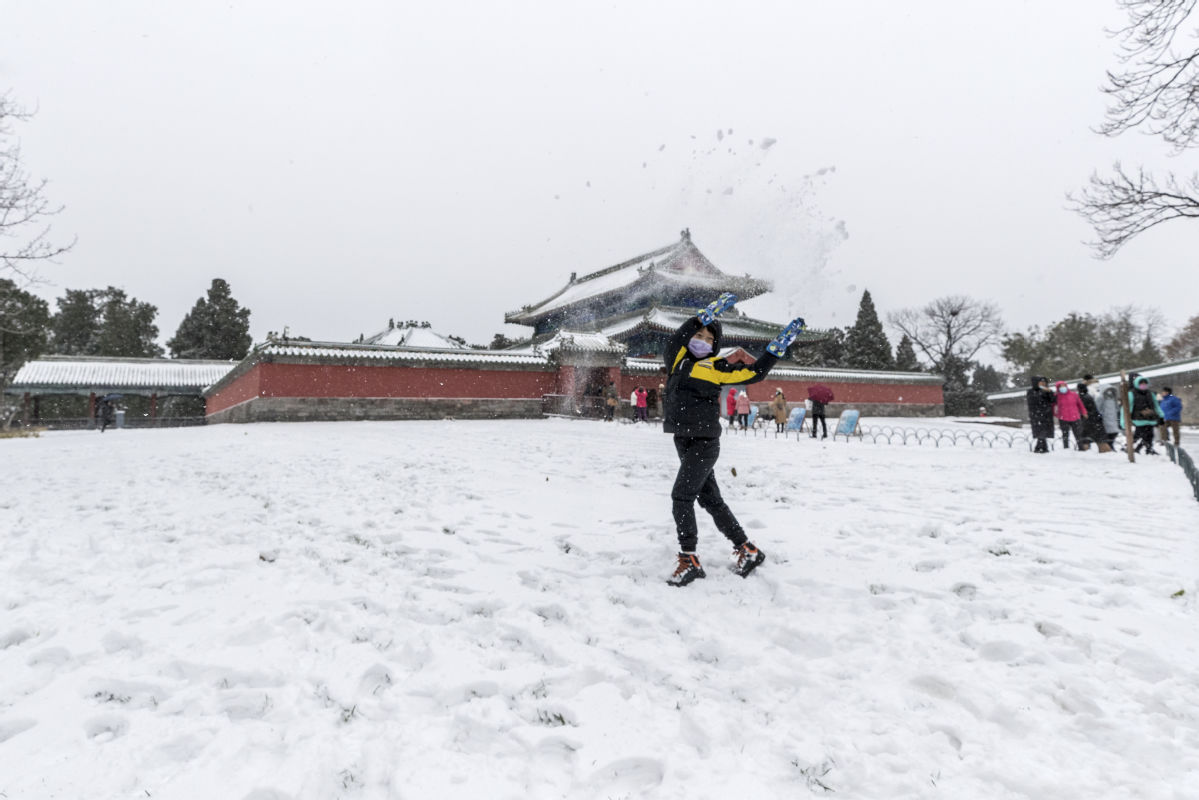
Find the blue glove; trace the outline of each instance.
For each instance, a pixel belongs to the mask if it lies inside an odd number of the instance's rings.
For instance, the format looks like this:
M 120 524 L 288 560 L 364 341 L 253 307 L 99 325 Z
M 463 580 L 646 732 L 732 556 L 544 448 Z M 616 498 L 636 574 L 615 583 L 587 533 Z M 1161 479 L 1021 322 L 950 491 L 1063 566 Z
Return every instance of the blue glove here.
M 698 313 L 698 318 L 703 325 L 707 325 L 713 322 L 715 318 L 734 305 L 738 299 L 736 295 L 731 293 L 722 293 L 719 298 L 711 303 Z
M 796 318 L 786 326 L 770 344 L 766 348 L 769 353 L 779 358 L 784 357 L 786 351 L 791 345 L 802 331 L 806 329 L 806 324 L 803 318 Z

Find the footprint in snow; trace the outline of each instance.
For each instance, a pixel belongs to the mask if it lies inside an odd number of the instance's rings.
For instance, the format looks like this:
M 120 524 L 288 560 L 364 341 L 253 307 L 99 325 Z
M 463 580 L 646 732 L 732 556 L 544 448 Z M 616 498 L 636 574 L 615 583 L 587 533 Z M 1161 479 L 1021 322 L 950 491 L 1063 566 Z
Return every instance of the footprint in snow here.
M 36 720 L 25 718 L 18 718 L 14 719 L 0 721 L 0 744 L 35 726 L 37 724 Z
M 596 797 L 607 797 L 617 794 L 629 793 L 633 796 L 640 796 L 661 784 L 665 773 L 664 767 L 661 761 L 648 758 L 628 758 L 611 762 L 597 769 L 588 781 Z
M 19 645 L 33 637 L 33 632 L 26 628 L 14 628 L 0 635 L 0 650 L 2 650 Z
M 129 725 L 128 721 L 125 717 L 115 714 L 107 714 L 94 717 L 87 721 L 84 726 L 84 731 L 88 738 L 99 743 L 111 741 L 123 735 L 128 731 Z
M 276 789 L 270 788 L 256 788 L 243 797 L 242 800 L 293 800 L 293 796 Z
M 979 656 L 989 661 L 1002 662 L 1011 662 L 1017 660 L 1024 652 L 1023 647 L 1016 643 L 1008 641 L 995 641 L 982 644 L 978 649 Z

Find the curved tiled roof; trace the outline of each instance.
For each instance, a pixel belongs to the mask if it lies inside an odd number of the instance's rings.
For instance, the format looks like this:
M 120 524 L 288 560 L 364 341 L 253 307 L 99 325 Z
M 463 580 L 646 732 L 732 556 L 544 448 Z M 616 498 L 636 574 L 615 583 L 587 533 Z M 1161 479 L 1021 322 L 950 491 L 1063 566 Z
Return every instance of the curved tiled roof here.
M 1152 379 L 1166 377 L 1179 374 L 1199 371 L 1199 358 L 1191 358 L 1149 366 L 1142 368 L 1130 368 L 1127 372 L 1135 372 L 1139 375 Z M 1030 387 L 1026 386 L 1015 389 L 986 395 L 987 399 L 991 401 L 1017 398 L 1025 396 Z M 1094 376 L 1098 384 L 1118 384 L 1122 376 L 1117 372 Z M 1071 387 L 1081 382 L 1083 378 L 1075 378 L 1065 381 Z M 1053 381 L 1059 380 L 1055 377 Z
M 221 379 L 237 365 L 237 361 L 141 358 L 118 358 L 75 356 L 48 356 L 27 363 L 20 369 L 7 391 L 11 393 L 30 391 L 85 391 L 134 390 L 199 394 L 201 389 Z
M 770 290 L 770 283 L 747 276 L 735 276 L 724 273 L 709 261 L 691 241 L 689 233 L 685 232 L 678 242 L 615 265 L 577 278 L 573 276 L 566 286 L 544 300 L 504 315 L 507 323 L 530 324 L 566 307 L 627 289 L 637 283 L 659 280 L 711 287 L 715 291 L 736 291 L 744 300 Z
M 403 326 L 388 328 L 363 340 L 361 344 L 396 346 L 412 348 L 431 349 L 465 350 L 469 347 L 437 333 L 428 327 Z
M 283 356 L 317 358 L 356 358 L 385 361 L 485 363 L 518 363 L 539 364 L 548 362 L 545 356 L 504 351 L 468 349 L 443 349 L 395 347 L 391 346 L 325 342 L 298 342 L 283 343 L 275 342 L 259 346 L 255 351 L 261 361 L 263 356 Z

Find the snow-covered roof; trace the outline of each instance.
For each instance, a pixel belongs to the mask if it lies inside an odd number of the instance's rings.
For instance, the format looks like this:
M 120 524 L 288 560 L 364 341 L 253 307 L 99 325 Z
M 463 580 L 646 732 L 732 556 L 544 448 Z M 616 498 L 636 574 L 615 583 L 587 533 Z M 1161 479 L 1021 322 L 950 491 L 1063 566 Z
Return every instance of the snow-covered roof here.
M 633 313 L 602 322 L 599 331 L 607 336 L 619 338 L 630 334 L 639 329 L 653 329 L 663 331 L 674 331 L 696 314 L 695 310 L 675 307 L 655 307 L 648 311 Z M 757 340 L 764 342 L 773 339 L 784 326 L 778 323 L 756 319 L 730 312 L 720 318 L 724 338 L 731 338 Z M 818 332 L 806 331 L 800 337 L 800 341 L 822 339 L 823 335 Z
M 942 376 L 925 373 L 840 369 L 779 365 L 770 370 L 768 379 L 781 378 L 797 380 L 862 383 L 942 384 L 945 380 Z M 641 372 L 656 372 L 664 367 L 663 359 L 653 358 L 628 358 L 625 363 L 630 371 Z
M 550 338 L 540 342 L 532 342 L 501 352 L 514 353 L 537 353 L 548 354 L 563 348 L 574 350 L 602 353 L 622 354 L 627 351 L 625 345 L 614 341 L 604 334 L 595 332 L 576 332 L 563 330 L 557 332 Z
M 317 358 L 356 358 L 400 362 L 437 362 L 515 364 L 537 364 L 548 363 L 544 356 L 514 352 L 457 348 L 436 350 L 426 348 L 416 349 L 389 346 L 327 342 L 295 342 L 285 343 L 276 342 L 258 346 L 254 353 L 260 356 L 283 356 Z
M 613 266 L 579 277 L 572 276 L 567 285 L 543 301 L 509 313 L 505 317 L 506 323 L 533 324 L 539 319 L 553 312 L 571 305 L 625 289 L 642 280 L 657 279 L 673 283 L 682 282 L 688 285 L 707 286 L 715 290 L 735 290 L 744 300 L 770 290 L 771 286 L 768 282 L 746 276 L 740 277 L 726 274 L 712 264 L 691 241 L 689 233 L 685 231 L 680 241 Z
M 1154 365 L 1141 369 L 1131 369 L 1127 371 L 1152 379 L 1161 378 L 1191 372 L 1199 372 L 1199 358 L 1193 358 L 1162 364 Z M 1024 387 L 1017 389 L 988 394 L 987 399 L 993 401 L 1008 399 L 1013 399 L 1025 396 L 1029 387 Z M 1106 384 L 1118 384 L 1121 378 L 1119 371 L 1095 376 L 1095 380 L 1101 385 Z M 1073 386 L 1082 381 L 1081 377 L 1064 381 L 1069 385 Z M 1050 382 L 1054 382 L 1064 379 L 1052 378 Z
M 388 328 L 363 340 L 363 344 L 394 346 L 423 349 L 436 349 L 463 350 L 470 349 L 465 345 L 435 332 L 429 328 L 412 326 Z
M 73 356 L 47 356 L 24 364 L 6 391 L 10 393 L 22 393 L 28 391 L 107 391 L 116 389 L 199 394 L 201 389 L 219 380 L 236 366 L 237 361 L 142 358 L 120 358 Z

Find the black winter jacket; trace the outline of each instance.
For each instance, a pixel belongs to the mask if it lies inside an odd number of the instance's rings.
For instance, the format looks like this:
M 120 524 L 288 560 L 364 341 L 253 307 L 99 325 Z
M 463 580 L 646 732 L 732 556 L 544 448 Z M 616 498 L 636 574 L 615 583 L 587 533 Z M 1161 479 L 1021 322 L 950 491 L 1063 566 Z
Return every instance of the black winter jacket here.
M 1026 394 L 1031 431 L 1034 438 L 1052 438 L 1054 434 L 1054 426 L 1053 411 L 1056 399 L 1053 393 L 1039 388 L 1038 383 L 1047 379 L 1040 376 L 1032 376 L 1032 386 Z
M 688 342 L 703 326 L 696 316 L 688 320 L 671 336 L 663 356 L 668 375 L 664 413 L 664 431 L 679 436 L 702 438 L 715 438 L 721 436 L 719 397 L 724 386 L 754 383 L 763 380 L 779 359 L 766 351 L 752 366 L 734 365 L 715 355 L 720 352 L 722 331 L 719 321 L 706 326 L 714 333 L 713 355 L 702 359 L 696 358 L 687 348 Z

